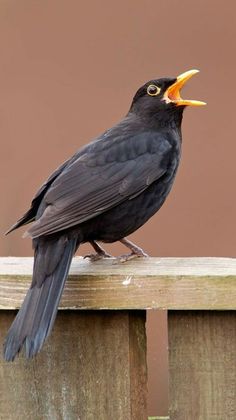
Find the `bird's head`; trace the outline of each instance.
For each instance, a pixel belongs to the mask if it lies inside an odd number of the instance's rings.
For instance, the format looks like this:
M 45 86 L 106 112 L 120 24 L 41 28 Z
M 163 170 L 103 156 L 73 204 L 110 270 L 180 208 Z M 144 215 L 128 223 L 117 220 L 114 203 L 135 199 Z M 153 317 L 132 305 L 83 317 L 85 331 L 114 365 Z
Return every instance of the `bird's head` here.
M 148 118 L 153 121 L 159 122 L 165 125 L 174 120 L 180 124 L 182 119 L 182 115 L 183 111 L 186 106 L 201 106 L 206 104 L 205 102 L 194 100 L 182 99 L 180 93 L 181 89 L 185 84 L 194 74 L 198 73 L 198 70 L 190 70 L 183 73 L 176 78 L 163 78 L 152 80 L 146 83 L 140 88 L 138 90 L 134 96 L 130 111 L 134 112 L 147 119 Z

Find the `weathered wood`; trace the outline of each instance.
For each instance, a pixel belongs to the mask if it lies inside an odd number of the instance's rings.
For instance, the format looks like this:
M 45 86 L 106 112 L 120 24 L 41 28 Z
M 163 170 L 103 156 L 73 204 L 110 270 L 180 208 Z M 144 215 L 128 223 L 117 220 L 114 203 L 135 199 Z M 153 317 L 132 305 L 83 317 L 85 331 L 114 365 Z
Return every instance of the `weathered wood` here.
M 58 314 L 52 335 L 38 356 L 28 362 L 21 356 L 13 363 L 6 363 L 0 357 L 0 418 L 10 420 L 39 420 L 43 419 L 48 420 L 92 420 L 96 419 L 107 420 L 147 420 L 146 405 L 147 387 L 145 323 L 145 311 L 63 311 Z M 9 311 L 0 311 L 0 328 L 1 344 L 15 313 Z
M 152 416 L 147 418 L 149 419 L 147 420 L 170 420 L 169 416 L 165 417 L 167 416 Z
M 205 420 L 236 420 L 236 312 L 184 311 L 169 311 L 168 316 L 170 379 L 170 420 L 192 419 Z
M 121 264 L 115 264 L 113 260 L 108 259 L 94 263 L 76 257 L 72 264 L 69 278 L 66 285 L 60 305 L 62 309 L 185 309 L 222 309 L 229 310 L 236 309 L 236 259 L 230 258 L 168 258 L 162 259 L 156 258 L 140 259 Z M 30 284 L 32 269 L 32 258 L 0 258 L 0 309 L 12 309 L 19 308 Z
M 149 419 L 147 420 L 170 420 L 169 416 L 165 417 L 167 416 L 153 416 L 155 417 L 152 416 L 147 418 Z

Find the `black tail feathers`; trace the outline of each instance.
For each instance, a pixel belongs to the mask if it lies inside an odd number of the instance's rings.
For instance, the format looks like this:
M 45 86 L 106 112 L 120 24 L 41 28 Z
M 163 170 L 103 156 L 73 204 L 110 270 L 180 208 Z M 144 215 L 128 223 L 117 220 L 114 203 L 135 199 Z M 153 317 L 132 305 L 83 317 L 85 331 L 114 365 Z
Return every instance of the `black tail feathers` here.
M 77 242 L 75 238 L 70 239 L 63 237 L 52 241 L 44 239 L 42 243 L 37 244 L 35 252 L 35 261 L 33 278 L 31 286 L 19 311 L 8 332 L 4 345 L 4 357 L 6 361 L 13 361 L 15 357 L 25 345 L 26 358 L 30 358 L 37 354 L 42 347 L 44 342 L 51 332 L 55 319 L 60 299 L 71 263 L 72 259 L 77 247 Z

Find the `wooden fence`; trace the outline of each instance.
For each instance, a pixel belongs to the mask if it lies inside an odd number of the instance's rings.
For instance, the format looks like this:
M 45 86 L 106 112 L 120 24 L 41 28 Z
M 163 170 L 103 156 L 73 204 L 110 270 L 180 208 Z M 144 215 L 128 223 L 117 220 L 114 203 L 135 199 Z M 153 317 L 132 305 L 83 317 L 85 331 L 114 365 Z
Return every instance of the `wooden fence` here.
M 168 309 L 169 359 L 169 382 L 170 420 L 236 420 L 236 260 L 228 258 L 154 258 L 135 260 L 121 265 L 109 260 L 94 263 L 75 257 L 63 296 L 53 332 L 40 354 L 31 361 L 26 361 L 21 355 L 14 363 L 0 362 L 0 418 L 5 420 L 147 420 L 147 379 L 145 317 L 147 309 Z M 2 342 L 9 326 L 15 315 L 15 309 L 19 308 L 30 282 L 32 269 L 32 258 L 0 258 L 0 333 Z

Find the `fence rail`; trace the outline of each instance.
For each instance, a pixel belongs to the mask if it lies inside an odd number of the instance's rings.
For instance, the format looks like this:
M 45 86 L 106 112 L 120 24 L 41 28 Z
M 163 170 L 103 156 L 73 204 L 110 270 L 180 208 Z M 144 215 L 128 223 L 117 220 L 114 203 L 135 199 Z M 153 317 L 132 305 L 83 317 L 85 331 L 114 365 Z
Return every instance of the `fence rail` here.
M 191 309 L 213 309 L 236 310 L 236 259 L 228 258 L 166 258 L 162 259 L 154 258 L 134 260 L 124 264 L 117 264 L 108 259 L 92 263 L 78 256 L 73 262 L 60 305 L 60 309 L 168 309 L 172 310 Z M 33 264 L 33 258 L 13 258 L 0 258 L 0 309 L 14 309 L 19 308 L 30 284 Z
M 59 312 L 53 332 L 39 356 L 31 361 L 25 361 L 21 355 L 13 364 L 0 361 L 0 375 L 5 379 L 0 381 L 0 412 L 4 419 L 30 419 L 111 420 L 140 420 L 147 419 L 146 399 L 147 395 L 146 344 L 145 321 L 146 309 L 168 309 L 170 396 L 170 419 L 232 419 L 236 419 L 236 365 L 235 361 L 236 331 L 236 260 L 229 258 L 153 258 L 130 261 L 125 264 L 115 264 L 113 260 L 106 260 L 94 263 L 75 257 L 60 306 L 64 310 Z M 32 258 L 0 258 L 0 335 L 2 341 L 14 315 L 13 310 L 19 308 L 30 282 L 32 270 Z

